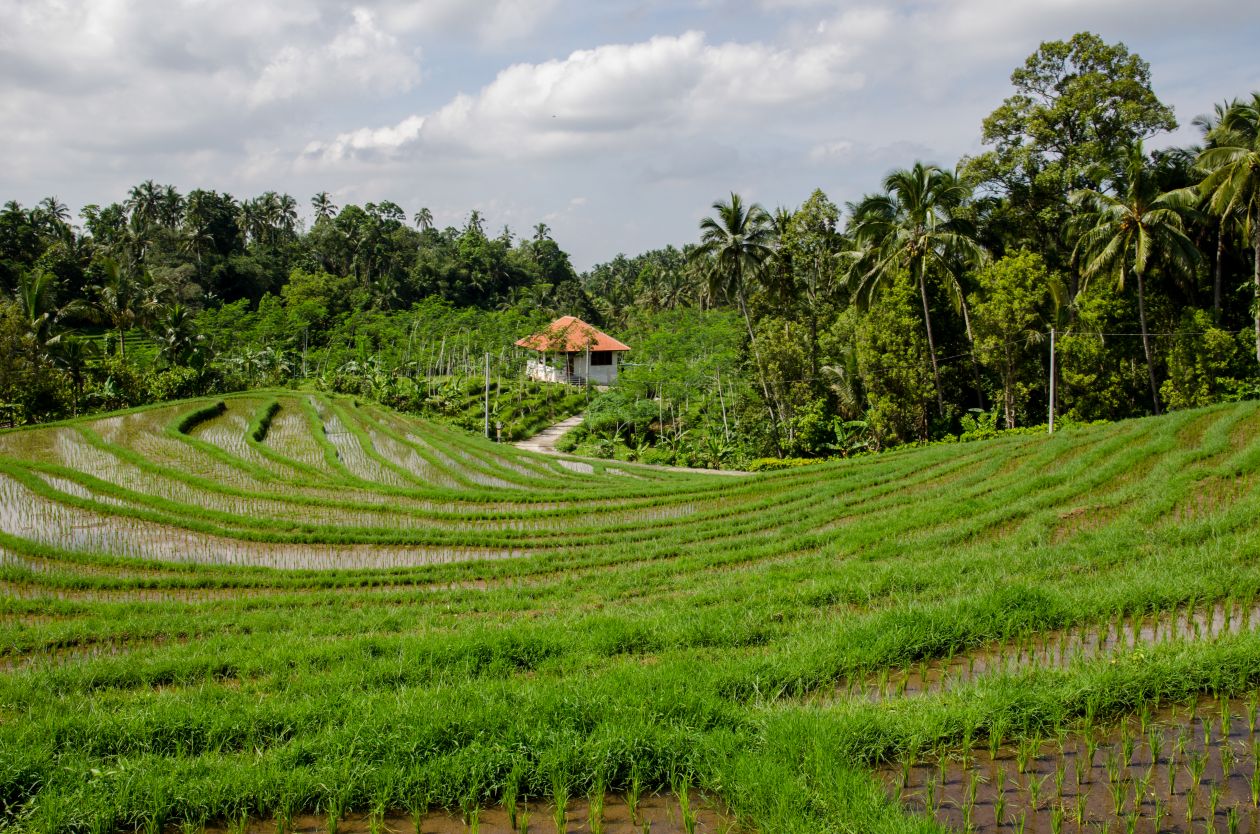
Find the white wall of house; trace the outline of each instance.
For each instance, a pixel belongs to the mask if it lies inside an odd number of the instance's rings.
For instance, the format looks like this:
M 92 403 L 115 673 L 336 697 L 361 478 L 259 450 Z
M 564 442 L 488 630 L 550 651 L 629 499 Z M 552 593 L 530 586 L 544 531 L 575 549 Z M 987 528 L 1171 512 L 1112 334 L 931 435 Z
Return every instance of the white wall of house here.
M 600 362 L 600 354 L 592 354 L 589 366 L 586 353 L 564 354 L 542 354 L 527 361 L 526 374 L 529 379 L 546 382 L 568 382 L 571 376 L 581 376 L 595 384 L 607 385 L 616 381 L 619 363 L 619 352 L 604 352 L 602 356 L 607 357 L 605 365 Z

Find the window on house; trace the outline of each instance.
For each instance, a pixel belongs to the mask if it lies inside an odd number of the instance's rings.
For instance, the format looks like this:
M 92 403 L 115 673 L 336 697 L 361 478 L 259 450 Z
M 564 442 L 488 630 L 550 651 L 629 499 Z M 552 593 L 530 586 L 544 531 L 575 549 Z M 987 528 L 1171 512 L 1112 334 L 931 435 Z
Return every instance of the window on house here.
M 593 366 L 609 366 L 613 364 L 613 354 L 610 352 L 592 352 L 590 356 L 590 364 Z

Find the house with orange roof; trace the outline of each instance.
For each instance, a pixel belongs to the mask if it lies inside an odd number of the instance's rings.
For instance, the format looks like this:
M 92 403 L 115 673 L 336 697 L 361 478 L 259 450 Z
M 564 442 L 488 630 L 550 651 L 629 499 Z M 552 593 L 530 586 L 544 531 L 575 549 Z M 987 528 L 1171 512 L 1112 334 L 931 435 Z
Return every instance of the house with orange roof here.
M 517 346 L 536 352 L 527 362 L 526 373 L 528 378 L 540 381 L 582 385 L 587 383 L 605 385 L 615 382 L 622 356 L 630 347 L 574 316 L 564 316 L 554 321 L 541 331 L 517 341 Z

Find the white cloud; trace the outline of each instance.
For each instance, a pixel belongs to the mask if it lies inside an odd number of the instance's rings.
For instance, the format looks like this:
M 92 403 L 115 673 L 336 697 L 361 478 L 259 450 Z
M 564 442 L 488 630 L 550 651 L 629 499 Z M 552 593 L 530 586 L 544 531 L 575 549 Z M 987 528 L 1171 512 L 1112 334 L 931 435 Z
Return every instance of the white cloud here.
M 527 37 L 550 18 L 558 5 L 558 0 L 491 0 L 479 2 L 464 0 L 406 0 L 384 4 L 382 8 L 382 18 L 390 29 L 421 33 L 473 32 L 483 43 L 497 45 Z
M 822 163 L 846 159 L 852 156 L 854 146 L 851 141 L 841 140 L 814 145 L 809 151 L 807 156 L 811 162 Z
M 335 34 L 327 43 L 314 48 L 304 45 L 288 45 L 281 48 L 260 73 L 249 94 L 249 104 L 256 106 L 296 97 L 326 96 L 333 91 L 352 91 L 382 94 L 406 92 L 419 81 L 420 69 L 414 54 L 400 46 L 398 39 L 380 30 L 372 11 L 357 7 L 352 10 L 350 24 Z
M 833 94 L 862 86 L 863 75 L 849 68 L 845 49 L 831 43 L 797 49 L 775 48 L 758 42 L 709 45 L 701 32 L 692 31 L 679 36 L 659 36 L 639 43 L 611 45 L 573 52 L 565 59 L 509 66 L 475 96 L 460 95 L 428 116 L 411 116 L 392 128 L 353 130 L 306 148 L 331 162 L 363 152 L 394 152 L 415 144 L 431 149 L 514 156 L 539 156 L 639 146 L 643 143 L 673 139 L 724 126 L 752 124 L 795 106 L 821 107 Z

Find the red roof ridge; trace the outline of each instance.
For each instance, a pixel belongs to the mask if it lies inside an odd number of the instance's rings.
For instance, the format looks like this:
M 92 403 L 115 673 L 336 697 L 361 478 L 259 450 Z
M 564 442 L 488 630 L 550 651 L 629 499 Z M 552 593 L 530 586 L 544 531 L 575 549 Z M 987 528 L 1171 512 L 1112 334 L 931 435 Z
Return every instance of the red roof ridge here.
M 515 345 L 539 351 L 581 352 L 588 350 L 596 352 L 628 351 L 632 348 L 572 315 L 566 315 L 556 319 L 541 332 L 533 334 L 517 341 Z

